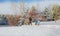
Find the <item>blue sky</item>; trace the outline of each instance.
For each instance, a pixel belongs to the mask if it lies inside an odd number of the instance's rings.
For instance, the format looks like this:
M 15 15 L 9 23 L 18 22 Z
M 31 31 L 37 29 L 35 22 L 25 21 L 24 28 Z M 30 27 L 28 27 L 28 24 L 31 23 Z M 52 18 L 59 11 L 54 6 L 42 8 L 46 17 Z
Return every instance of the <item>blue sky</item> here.
M 32 2 L 41 1 L 45 1 L 43 0 L 0 0 L 0 2 L 23 2 L 21 1 L 28 2 Z
M 0 0 L 0 4 L 2 2 L 22 2 L 23 1 L 28 3 L 31 2 L 36 2 L 47 1 L 60 1 L 60 0 Z

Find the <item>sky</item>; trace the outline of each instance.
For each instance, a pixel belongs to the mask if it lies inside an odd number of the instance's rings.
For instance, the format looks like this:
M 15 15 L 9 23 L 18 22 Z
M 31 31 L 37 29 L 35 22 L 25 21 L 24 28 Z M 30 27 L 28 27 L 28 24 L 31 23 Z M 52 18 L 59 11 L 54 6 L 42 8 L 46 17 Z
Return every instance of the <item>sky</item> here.
M 60 0 L 0 0 L 0 4 L 2 2 L 22 2 L 22 1 L 30 3 L 28 2 L 36 2 L 47 1 L 60 1 Z
M 45 1 L 43 0 L 0 0 L 0 3 L 5 2 L 24 2 L 22 1 L 27 2 L 32 2 L 35 1 L 33 2 L 40 1 Z
M 29 7 L 30 8 L 31 6 L 38 6 L 37 8 L 41 10 L 43 10 L 44 9 L 44 7 L 50 6 L 51 4 L 59 4 L 60 5 L 60 0 L 24 0 L 24 1 L 23 0 L 0 0 L 0 14 L 14 14 L 14 11 L 12 10 L 12 7 L 11 7 L 14 2 L 19 6 L 19 3 L 22 2 L 22 1 L 25 2 L 26 5 L 26 7 Z M 17 13 L 20 11 L 17 8 L 18 12 Z M 39 4 L 39 6 L 37 4 Z M 38 8 L 39 7 L 39 8 Z

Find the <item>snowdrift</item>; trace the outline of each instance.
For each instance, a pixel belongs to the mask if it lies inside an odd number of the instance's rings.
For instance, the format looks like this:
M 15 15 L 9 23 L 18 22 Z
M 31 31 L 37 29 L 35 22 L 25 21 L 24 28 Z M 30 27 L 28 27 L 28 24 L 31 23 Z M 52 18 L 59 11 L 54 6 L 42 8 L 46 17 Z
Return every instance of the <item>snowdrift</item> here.
M 60 36 L 60 26 L 58 25 L 43 25 L 37 26 L 31 25 L 33 26 L 29 25 L 22 25 L 24 26 L 12 27 L 0 27 L 0 36 Z
M 32 25 L 25 25 L 21 26 L 17 26 L 9 27 L 10 26 L 4 27 L 0 27 L 0 36 L 60 36 L 60 25 L 38 25 L 40 26 Z M 41 22 L 41 24 L 53 24 L 60 24 L 60 20 L 59 20 L 57 21 L 56 22 L 56 23 L 55 22 L 55 21 L 46 22 Z

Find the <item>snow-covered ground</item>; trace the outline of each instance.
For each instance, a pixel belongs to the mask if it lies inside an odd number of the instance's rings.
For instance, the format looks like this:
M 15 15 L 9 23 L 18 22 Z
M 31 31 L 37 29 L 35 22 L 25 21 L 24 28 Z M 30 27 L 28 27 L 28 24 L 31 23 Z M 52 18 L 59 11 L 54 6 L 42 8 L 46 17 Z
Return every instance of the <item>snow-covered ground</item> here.
M 4 27 L 0 27 L 0 36 L 60 36 L 60 25 L 38 25 L 40 26 L 32 25 L 25 25 L 21 26 L 16 26 L 8 27 L 10 26 Z M 55 21 L 58 23 L 60 23 L 59 21 Z M 47 23 L 49 24 L 53 23 L 51 22 L 52 23 Z M 45 23 L 46 23 L 46 22 L 45 21 Z
M 60 36 L 60 25 L 45 25 L 35 26 L 31 25 L 33 26 L 29 25 L 31 26 L 25 25 L 24 25 L 20 27 L 19 26 L 17 27 L 0 27 L 0 36 Z

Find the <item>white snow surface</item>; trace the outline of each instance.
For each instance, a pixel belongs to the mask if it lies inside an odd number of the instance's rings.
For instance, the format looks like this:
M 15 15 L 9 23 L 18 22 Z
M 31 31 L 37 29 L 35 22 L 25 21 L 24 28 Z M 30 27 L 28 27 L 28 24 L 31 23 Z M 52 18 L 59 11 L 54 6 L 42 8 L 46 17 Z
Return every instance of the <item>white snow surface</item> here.
M 40 26 L 32 25 L 25 25 L 21 26 L 13 26 L 9 27 L 11 26 L 4 27 L 0 27 L 0 36 L 60 36 L 60 25 L 38 25 Z M 55 22 L 57 22 L 60 23 L 59 20 Z M 50 24 L 52 24 L 51 22 Z M 45 21 L 45 23 L 46 23 L 46 22 Z

